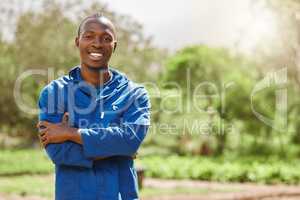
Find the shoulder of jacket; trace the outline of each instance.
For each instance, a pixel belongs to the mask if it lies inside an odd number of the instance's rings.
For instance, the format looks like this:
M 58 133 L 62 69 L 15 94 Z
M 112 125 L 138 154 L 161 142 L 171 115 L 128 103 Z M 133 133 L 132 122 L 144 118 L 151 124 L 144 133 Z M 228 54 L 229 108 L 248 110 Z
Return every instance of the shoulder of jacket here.
M 144 85 L 139 83 L 136 83 L 132 81 L 129 81 L 128 86 L 131 96 L 134 99 L 150 99 L 149 94 Z
M 64 75 L 66 76 L 63 76 L 57 79 L 53 80 L 45 86 L 42 90 L 42 92 L 48 91 L 46 92 L 48 93 L 54 93 L 60 91 L 62 91 L 68 87 L 66 87 L 70 82 L 71 80 L 69 76 L 68 75 Z
M 128 89 L 135 93 L 147 93 L 147 91 L 144 85 L 143 85 L 139 83 L 137 83 L 133 81 L 129 80 L 128 85 Z

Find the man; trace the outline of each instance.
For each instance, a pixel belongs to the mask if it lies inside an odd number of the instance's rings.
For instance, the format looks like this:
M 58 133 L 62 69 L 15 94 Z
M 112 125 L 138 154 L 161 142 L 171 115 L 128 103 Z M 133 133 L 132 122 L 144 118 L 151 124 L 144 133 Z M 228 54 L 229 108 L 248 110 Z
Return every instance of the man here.
M 40 140 L 46 150 L 48 155 L 55 164 L 56 181 L 55 194 L 57 200 L 138 200 L 137 176 L 132 157 L 136 153 L 146 134 L 150 123 L 150 102 L 145 88 L 129 80 L 126 76 L 109 66 L 109 60 L 117 45 L 115 28 L 112 22 L 105 17 L 96 14 L 87 17 L 80 24 L 75 42 L 80 54 L 80 65 L 72 69 L 69 74 L 51 82 L 41 91 L 39 102 L 40 111 L 38 127 L 40 131 Z M 68 112 L 68 123 L 62 123 L 63 118 Z

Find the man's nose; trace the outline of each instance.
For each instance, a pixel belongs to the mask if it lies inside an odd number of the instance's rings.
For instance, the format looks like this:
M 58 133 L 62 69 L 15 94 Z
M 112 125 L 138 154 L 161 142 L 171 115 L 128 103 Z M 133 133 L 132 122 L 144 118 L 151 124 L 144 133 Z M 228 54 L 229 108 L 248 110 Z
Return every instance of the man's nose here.
M 101 38 L 99 37 L 95 37 L 93 44 L 94 47 L 99 48 L 103 46 L 103 43 Z

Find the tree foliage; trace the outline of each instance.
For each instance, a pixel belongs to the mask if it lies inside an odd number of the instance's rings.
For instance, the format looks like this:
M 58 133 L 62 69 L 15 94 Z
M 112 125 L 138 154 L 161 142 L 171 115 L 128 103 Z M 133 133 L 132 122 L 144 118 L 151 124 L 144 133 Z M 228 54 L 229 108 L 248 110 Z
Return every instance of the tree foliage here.
M 165 75 L 165 81 L 173 81 L 179 84 L 181 88 L 185 90 L 183 99 L 191 102 L 192 108 L 189 112 L 183 112 L 180 117 L 183 118 L 192 113 L 197 117 L 207 120 L 210 127 L 214 127 L 209 133 L 216 143 L 215 153 L 223 153 L 227 146 L 228 134 L 232 133 L 237 135 L 239 131 L 242 135 L 247 134 L 253 135 L 256 138 L 269 138 L 272 131 L 272 128 L 258 119 L 254 114 L 254 110 L 269 118 L 273 118 L 275 113 L 275 97 L 276 87 L 269 87 L 259 93 L 254 95 L 253 101 L 251 103 L 251 97 L 254 86 L 264 79 L 258 72 L 258 64 L 241 55 L 234 55 L 228 50 L 220 48 L 211 48 L 203 45 L 186 48 L 178 52 L 167 60 Z M 242 126 L 234 133 L 227 126 L 236 127 L 239 123 Z M 188 98 L 188 94 L 192 96 L 192 100 Z M 192 86 L 186 87 L 187 83 Z M 254 143 L 258 143 L 255 138 Z M 200 98 L 194 99 L 200 95 Z M 192 136 L 190 139 L 195 140 Z

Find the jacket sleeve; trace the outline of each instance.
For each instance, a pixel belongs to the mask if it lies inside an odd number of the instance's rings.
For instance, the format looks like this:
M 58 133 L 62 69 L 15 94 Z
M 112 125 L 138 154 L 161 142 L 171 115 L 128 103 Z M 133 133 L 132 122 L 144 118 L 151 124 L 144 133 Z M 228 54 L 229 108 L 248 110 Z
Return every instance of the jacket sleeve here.
M 79 129 L 83 143 L 83 147 L 85 156 L 90 158 L 97 157 L 105 157 L 117 155 L 122 156 L 131 156 L 136 153 L 143 140 L 144 139 L 150 125 L 150 103 L 148 95 L 144 88 L 140 88 L 135 96 L 128 107 L 121 116 L 121 123 L 117 125 L 105 127 L 106 128 L 95 128 Z
M 64 165 L 77 166 L 82 167 L 91 168 L 93 164 L 93 160 L 86 158 L 84 155 L 82 146 L 70 141 L 65 141 L 67 142 L 56 144 L 48 144 L 45 149 L 49 157 L 55 165 Z M 59 97 L 59 93 L 55 85 L 51 84 L 42 90 L 39 100 L 39 109 L 40 107 L 39 120 L 42 121 L 47 121 L 53 123 L 61 123 L 64 112 L 64 106 L 60 104 L 62 103 Z

